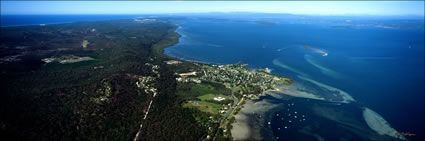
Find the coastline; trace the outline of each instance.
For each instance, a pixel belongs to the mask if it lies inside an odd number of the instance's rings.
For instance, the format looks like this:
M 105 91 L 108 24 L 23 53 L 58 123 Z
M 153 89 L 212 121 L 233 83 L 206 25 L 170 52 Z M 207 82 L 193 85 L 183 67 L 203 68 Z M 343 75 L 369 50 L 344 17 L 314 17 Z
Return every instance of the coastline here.
M 266 90 L 253 99 L 249 99 L 245 100 L 243 104 L 239 106 L 234 107 L 237 114 L 233 115 L 228 115 L 232 117 L 223 117 L 226 118 L 235 118 L 234 122 L 229 123 L 232 127 L 230 130 L 231 135 L 234 140 L 244 140 L 251 139 L 260 140 L 264 138 L 261 135 L 261 128 L 262 118 L 258 119 L 253 119 L 250 117 L 251 113 L 262 115 L 272 109 L 283 105 L 279 104 L 275 105 L 270 103 L 266 101 L 258 102 L 254 102 L 262 96 L 266 95 L 270 92 L 276 91 L 276 86 L 271 89 Z M 165 54 L 165 48 L 172 47 L 180 42 L 180 38 L 185 36 L 176 31 L 182 27 L 174 23 L 174 28 L 170 30 L 168 35 L 166 35 L 170 38 L 165 38 L 166 40 L 161 41 L 158 43 L 153 45 L 153 51 L 159 56 L 184 62 L 207 65 L 222 65 L 215 63 L 209 62 L 205 62 L 193 60 L 185 60 L 185 59 Z M 270 73 L 269 74 L 274 76 L 283 77 L 276 74 Z M 293 79 L 284 77 L 292 81 L 290 85 L 293 83 Z M 255 69 L 249 69 L 252 70 L 259 71 L 261 70 Z
M 265 119 L 260 116 L 263 115 L 268 111 L 279 106 L 282 106 L 282 104 L 272 104 L 266 101 L 254 102 L 256 101 L 251 100 L 247 100 L 243 106 L 245 108 L 241 108 L 239 112 L 234 116 L 236 121 L 231 124 L 233 128 L 231 130 L 232 136 L 234 140 L 247 140 L 251 139 L 258 140 L 262 140 L 263 138 L 261 135 L 262 122 L 263 124 Z
M 276 107 L 283 106 L 278 104 L 274 104 L 264 100 L 258 101 L 260 97 L 264 96 L 269 95 L 270 92 L 283 97 L 287 96 L 292 97 L 298 97 L 308 99 L 321 100 L 329 102 L 334 102 L 344 104 L 356 102 L 349 94 L 343 91 L 310 79 L 306 77 L 302 77 L 311 83 L 331 90 L 336 90 L 340 92 L 341 100 L 335 101 L 330 100 L 320 96 L 314 95 L 310 93 L 300 91 L 296 91 L 297 87 L 292 84 L 287 86 L 294 87 L 292 93 L 287 89 L 279 89 L 278 85 L 272 89 L 264 91 L 264 92 L 254 99 L 250 99 L 246 100 L 244 104 L 238 109 L 237 114 L 231 115 L 236 119 L 231 123 L 232 127 L 230 130 L 231 134 L 234 140 L 245 140 L 249 139 L 262 140 L 263 138 L 261 135 L 262 129 L 265 125 L 264 118 L 261 118 L 261 116 L 267 116 L 263 115 Z M 168 55 L 164 53 L 164 49 L 172 46 L 179 43 L 179 38 L 183 36 L 177 31 L 178 27 L 174 24 L 175 28 L 173 28 L 174 36 L 178 36 L 171 39 L 173 43 L 169 43 L 158 48 L 153 50 L 161 49 L 160 53 L 164 56 L 168 58 L 190 63 L 196 63 L 208 65 L 213 65 L 217 63 L 204 62 L 193 60 L 185 60 L 184 58 L 180 58 Z M 257 117 L 260 115 L 260 118 Z M 269 73 L 275 75 L 275 74 Z
M 178 38 L 176 39 L 178 40 L 174 42 L 176 43 L 173 43 L 167 46 L 161 47 L 158 48 L 162 48 L 162 55 L 166 56 L 172 59 L 177 59 L 175 60 L 183 61 L 191 63 L 196 63 L 210 65 L 225 65 L 227 64 L 215 63 L 211 62 L 201 61 L 190 59 L 186 59 L 182 57 L 173 56 L 168 54 L 166 54 L 165 49 L 171 47 L 172 47 L 177 44 L 180 43 L 181 38 L 185 37 L 187 36 L 180 32 L 178 30 L 182 28 L 181 26 L 175 23 L 171 23 L 176 27 L 173 30 L 173 32 L 177 34 Z

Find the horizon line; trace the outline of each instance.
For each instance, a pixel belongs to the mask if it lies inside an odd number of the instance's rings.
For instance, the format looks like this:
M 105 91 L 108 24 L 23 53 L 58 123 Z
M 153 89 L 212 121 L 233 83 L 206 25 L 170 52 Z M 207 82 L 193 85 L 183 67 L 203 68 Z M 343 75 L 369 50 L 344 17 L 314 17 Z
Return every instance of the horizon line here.
M 300 14 L 288 13 L 268 12 L 262 12 L 242 11 L 238 11 L 224 12 L 218 11 L 216 12 L 188 12 L 168 13 L 60 13 L 56 14 L 46 13 L 16 13 L 0 14 L 0 16 L 4 16 L 25 15 L 169 15 L 190 14 L 235 14 L 239 13 L 244 14 L 242 13 L 248 14 L 246 13 L 257 14 L 280 14 L 284 15 L 305 16 L 339 16 L 360 17 L 420 17 L 425 18 L 425 15 L 415 14 L 401 14 L 397 15 L 375 14 Z

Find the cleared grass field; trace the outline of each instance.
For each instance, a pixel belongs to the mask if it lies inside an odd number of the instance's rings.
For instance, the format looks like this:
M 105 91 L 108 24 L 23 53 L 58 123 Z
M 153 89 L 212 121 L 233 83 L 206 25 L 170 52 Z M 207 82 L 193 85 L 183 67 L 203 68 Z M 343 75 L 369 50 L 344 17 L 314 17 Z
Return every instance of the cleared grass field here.
M 208 93 L 215 94 L 219 92 L 217 91 L 216 90 L 213 86 L 206 84 L 196 84 L 193 88 L 192 86 L 192 91 L 193 93 L 206 94 L 210 94 Z
M 204 101 L 198 101 L 197 100 L 198 104 L 195 104 L 191 102 L 187 102 L 182 106 L 186 108 L 191 108 L 195 107 L 199 109 L 200 111 L 213 114 L 218 114 L 220 110 L 223 106 L 220 104 L 213 103 Z
M 222 109 L 223 105 L 218 103 L 215 103 L 212 98 L 219 97 L 225 98 L 225 100 L 229 100 L 231 97 L 222 90 L 218 90 L 215 86 L 207 83 L 202 83 L 200 84 L 192 84 L 190 88 L 191 88 L 190 91 L 179 92 L 178 94 L 181 95 L 192 96 L 192 100 L 194 98 L 199 99 L 197 100 L 189 101 L 184 103 L 182 107 L 189 108 L 196 108 L 203 112 L 214 114 L 218 114 L 221 109 Z

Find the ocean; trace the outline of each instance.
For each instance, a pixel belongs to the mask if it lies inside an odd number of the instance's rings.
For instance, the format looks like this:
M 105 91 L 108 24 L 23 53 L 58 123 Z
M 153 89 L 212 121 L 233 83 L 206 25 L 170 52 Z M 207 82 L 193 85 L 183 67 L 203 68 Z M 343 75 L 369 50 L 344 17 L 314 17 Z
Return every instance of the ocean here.
M 247 63 L 248 67 L 253 69 L 270 68 L 273 73 L 292 78 L 297 83 L 307 83 L 303 78 L 307 77 L 326 85 L 346 92 L 356 100 L 355 105 L 358 107 L 369 108 L 382 116 L 397 132 L 413 133 L 417 135 L 407 138 L 415 140 L 424 138 L 424 123 L 424 29 L 398 28 L 384 28 L 377 26 L 361 26 L 346 28 L 338 28 L 332 27 L 333 23 L 294 23 L 260 24 L 256 22 L 241 22 L 229 20 L 203 19 L 192 18 L 177 23 L 179 27 L 178 31 L 182 36 L 177 44 L 164 50 L 167 55 L 187 60 L 217 64 Z M 277 128 L 282 127 L 273 125 Z
M 362 21 L 357 21 L 358 26 L 351 27 L 342 26 L 338 23 L 308 22 L 298 22 L 281 20 L 262 22 L 253 22 L 249 20 L 221 20 L 205 18 L 187 18 L 174 21 L 179 27 L 176 31 L 182 35 L 177 44 L 165 49 L 167 55 L 187 60 L 216 64 L 247 63 L 249 68 L 256 69 L 268 68 L 272 69 L 272 73 L 292 78 L 296 84 L 301 84 L 307 88 L 324 94 L 328 91 L 345 91 L 357 101 L 349 104 L 337 104 L 329 102 L 299 98 L 275 98 L 282 96 L 273 94 L 263 97 L 257 101 L 266 99 L 271 103 L 281 105 L 264 113 L 269 117 L 259 121 L 265 124 L 271 122 L 270 126 L 263 126 L 261 132 L 264 136 L 273 135 L 269 139 L 275 139 L 279 137 L 289 139 L 295 139 L 307 134 L 306 139 L 365 139 L 358 134 L 370 135 L 370 131 L 357 131 L 350 128 L 361 129 L 367 127 L 361 115 L 363 109 L 368 108 L 380 115 L 395 129 L 399 132 L 417 134 L 407 139 L 414 140 L 424 139 L 424 28 L 391 28 L 366 24 L 361 25 Z M 71 22 L 125 19 L 137 17 L 141 15 L 39 15 L 35 16 L 27 15 L 1 15 L 1 27 L 12 26 L 67 23 Z M 309 117 L 306 122 L 295 127 L 297 130 L 280 131 L 286 126 L 282 117 L 277 115 L 288 115 L 287 111 L 292 104 L 298 105 L 295 109 Z M 332 88 L 324 92 L 317 84 Z M 325 113 L 336 116 L 331 117 L 321 114 L 314 114 L 306 115 L 310 113 Z M 355 123 L 362 120 L 361 126 L 351 125 Z M 346 126 L 337 132 L 331 131 Z M 345 136 L 338 138 L 336 138 L 347 132 Z M 342 123 L 334 125 L 335 121 Z M 346 115 L 353 115 L 349 119 Z

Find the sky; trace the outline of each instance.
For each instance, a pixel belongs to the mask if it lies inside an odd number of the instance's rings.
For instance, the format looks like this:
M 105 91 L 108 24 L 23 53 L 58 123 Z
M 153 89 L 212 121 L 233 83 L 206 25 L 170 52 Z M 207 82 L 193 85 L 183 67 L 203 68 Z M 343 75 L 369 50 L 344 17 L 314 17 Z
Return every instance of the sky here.
M 424 1 L 297 1 L 222 1 L 127 1 L 123 2 L 111 1 L 1 1 L 1 15 L 26 14 L 155 14 L 190 13 L 223 12 L 250 12 L 273 13 L 305 14 L 312 15 L 361 15 L 400 16 L 404 15 L 417 16 L 424 16 Z

